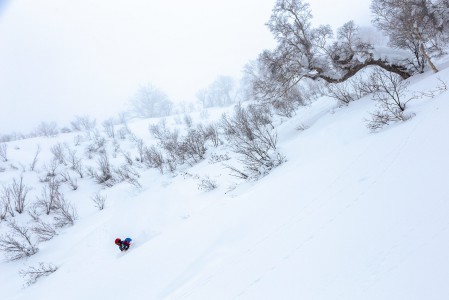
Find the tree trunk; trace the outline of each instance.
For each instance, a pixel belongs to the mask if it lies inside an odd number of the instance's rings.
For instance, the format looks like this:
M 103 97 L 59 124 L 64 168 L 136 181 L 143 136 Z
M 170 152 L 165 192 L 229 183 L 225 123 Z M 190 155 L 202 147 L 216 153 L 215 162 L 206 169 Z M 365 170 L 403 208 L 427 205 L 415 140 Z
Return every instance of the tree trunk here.
M 437 73 L 438 71 L 438 70 L 435 66 L 431 60 L 429 55 L 427 53 L 424 47 L 424 45 L 422 42 L 420 45 L 420 50 L 423 56 L 424 56 L 434 73 Z
M 408 79 L 411 75 L 404 67 L 397 65 L 391 64 L 381 59 L 370 59 L 353 67 L 347 70 L 346 74 L 339 78 L 334 78 L 319 74 L 315 76 L 305 76 L 312 79 L 316 79 L 320 78 L 324 80 L 329 83 L 339 83 L 343 82 L 347 80 L 358 73 L 359 71 L 368 66 L 377 66 L 382 68 L 390 72 L 400 75 L 404 79 Z

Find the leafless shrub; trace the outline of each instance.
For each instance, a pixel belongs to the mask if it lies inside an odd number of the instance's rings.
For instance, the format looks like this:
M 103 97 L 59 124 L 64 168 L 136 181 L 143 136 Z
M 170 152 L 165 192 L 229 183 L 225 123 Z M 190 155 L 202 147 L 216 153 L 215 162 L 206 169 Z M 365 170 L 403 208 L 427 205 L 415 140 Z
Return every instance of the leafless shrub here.
M 94 177 L 95 178 L 97 183 L 106 185 L 107 186 L 112 186 L 112 181 L 113 177 L 112 175 L 110 162 L 108 157 L 106 153 L 103 153 L 97 160 L 97 164 L 99 171 L 99 173 L 95 172 Z
M 37 282 L 38 279 L 42 277 L 48 276 L 56 271 L 59 268 L 54 265 L 50 263 L 48 264 L 41 262 L 39 262 L 39 266 L 37 267 L 29 266 L 27 270 L 23 269 L 19 271 L 20 276 L 25 279 L 25 286 L 29 286 Z
M 230 147 L 235 153 L 240 154 L 239 161 L 243 164 L 247 171 L 242 173 L 252 178 L 256 178 L 267 173 L 273 168 L 281 164 L 285 158 L 278 152 L 276 147 L 277 141 L 277 135 L 274 131 L 270 115 L 261 108 L 250 106 L 246 109 L 240 106 L 236 106 L 234 117 L 223 116 L 221 125 L 224 130 L 226 136 Z
M 95 169 L 91 166 L 87 166 L 89 167 L 86 167 L 86 172 L 89 177 L 94 178 L 95 178 L 96 174 L 96 173 Z
M 0 158 L 3 162 L 7 162 L 8 161 L 7 156 L 7 151 L 8 145 L 5 143 L 0 143 Z
M 198 184 L 198 189 L 204 191 L 210 191 L 216 189 L 218 186 L 215 180 L 210 179 L 212 178 L 206 177 L 205 178 L 201 178 Z
M 102 123 L 103 127 L 103 128 L 108 137 L 113 139 L 114 138 L 115 138 L 114 122 L 115 121 L 111 118 L 106 120 Z
M 45 163 L 44 168 L 46 172 L 45 178 L 40 178 L 41 182 L 47 182 L 52 178 L 57 176 L 58 172 L 58 169 L 57 171 L 59 164 L 55 161 L 53 159 L 49 165 L 46 164 Z
M 95 119 L 91 119 L 89 116 L 85 115 L 83 116 L 76 116 L 74 120 L 71 122 L 71 126 L 74 131 L 79 131 L 86 130 L 88 131 L 94 129 L 96 125 L 96 121 Z
M 149 146 L 151 147 L 145 147 L 144 150 L 143 157 L 144 157 L 143 161 L 147 166 L 151 168 L 155 168 L 159 169 L 160 172 L 163 173 L 165 160 L 163 155 L 161 151 L 160 151 L 153 145 Z
M 134 164 L 132 163 L 134 163 L 130 153 L 129 152 L 121 151 L 121 153 L 125 160 L 127 164 L 132 165 Z
M 52 146 L 50 150 L 54 157 L 55 158 L 52 158 L 60 164 L 66 165 L 65 150 L 64 151 L 65 147 L 60 143 L 57 144 L 53 146 Z
M 77 190 L 78 188 L 78 186 L 77 179 L 70 176 L 71 175 L 67 172 L 63 172 L 60 174 L 62 178 L 62 181 L 68 184 L 72 190 Z
M 429 90 L 424 92 L 420 91 L 415 93 L 416 98 L 429 98 L 431 99 L 447 91 L 448 87 L 448 83 L 439 78 L 436 79 L 440 82 L 438 86 L 434 89 Z
M 121 182 L 125 181 L 133 185 L 138 188 L 142 187 L 141 186 L 138 180 L 139 176 L 139 173 L 134 170 L 130 165 L 123 165 L 118 168 L 114 168 L 113 171 L 114 175 L 113 176 L 113 181 L 116 182 Z
M 341 83 L 334 84 L 330 84 L 328 88 L 329 88 L 329 96 L 338 100 L 341 104 L 346 105 L 353 101 L 357 100 L 358 99 L 354 93 L 353 88 L 353 86 L 351 85 L 349 80 L 346 81 Z
M 200 176 L 196 174 L 192 174 L 188 172 L 181 172 L 181 175 L 182 173 L 184 179 L 192 179 L 199 180 L 200 178 Z
M 228 164 L 223 164 L 225 168 L 229 169 L 231 172 L 231 174 L 230 175 L 241 179 L 246 180 L 250 178 L 250 174 L 244 172 L 236 167 L 233 166 Z
M 171 164 L 171 167 L 176 167 L 176 163 L 184 163 L 184 153 L 181 149 L 181 145 L 180 138 L 178 130 L 170 131 L 166 126 L 165 121 L 161 121 L 158 125 L 151 125 L 149 129 L 151 134 L 159 141 L 159 145 L 165 150 L 169 157 L 166 160 L 167 163 Z
M 375 112 L 371 113 L 372 117 L 371 120 L 367 120 L 367 127 L 373 131 L 377 130 L 394 121 L 407 121 L 411 116 L 405 114 L 407 103 L 415 98 L 414 96 L 410 96 L 408 95 L 407 87 L 409 83 L 396 74 L 379 69 L 372 74 L 371 78 L 377 85 L 379 89 L 373 94 L 373 98 L 377 103 L 378 108 Z
M 57 232 L 55 228 L 50 224 L 46 223 L 40 219 L 38 218 L 37 218 L 34 223 L 31 229 L 34 234 L 38 237 L 38 241 L 40 242 L 44 242 L 50 240 L 57 235 Z
M 69 165 L 71 169 L 77 173 L 80 177 L 81 178 L 83 178 L 84 173 L 81 161 L 81 158 L 78 157 L 77 154 L 76 150 L 73 150 L 69 148 L 67 150 L 68 155 L 67 156 L 67 160 Z
M 144 160 L 145 145 L 142 139 L 137 139 L 136 142 L 136 144 L 139 156 L 137 159 L 139 162 L 143 162 Z
M 222 154 L 218 155 L 214 153 L 212 153 L 209 159 L 209 163 L 212 164 L 213 164 L 225 161 L 230 160 L 230 159 L 229 155 L 225 154 Z
M 191 128 L 193 124 L 193 121 L 191 116 L 187 114 L 186 113 L 183 117 L 184 124 L 185 124 L 187 128 Z
M 31 163 L 30 164 L 30 170 L 33 171 L 34 171 L 38 160 L 38 157 L 41 151 L 41 149 L 40 145 L 38 145 L 33 159 Z
M 95 208 L 96 206 L 99 210 L 103 210 L 105 207 L 106 202 L 107 198 L 107 197 L 98 193 L 92 197 L 92 201 L 94 202 Z
M 28 228 L 19 226 L 13 221 L 8 223 L 8 227 L 10 228 L 10 232 L 0 236 L 0 251 L 4 252 L 5 256 L 9 261 L 13 261 L 18 260 L 22 258 L 31 256 L 38 252 L 37 243 L 33 241 L 33 240 Z
M 5 219 L 8 212 L 11 217 L 12 217 L 16 216 L 15 215 L 13 207 L 13 198 L 12 193 L 10 187 L 4 186 L 2 186 L 2 190 L 0 196 L 2 211 L 2 219 Z
M 56 177 L 52 177 L 42 189 L 41 195 L 36 197 L 35 206 L 43 210 L 48 216 L 51 211 L 57 209 L 57 203 L 61 195 L 60 191 L 59 193 L 60 182 Z
M 129 128 L 126 126 L 124 126 L 120 128 L 117 132 L 118 135 L 121 140 L 125 140 L 127 136 L 130 132 Z
M 35 133 L 38 136 L 42 136 L 49 137 L 56 136 L 58 133 L 57 125 L 55 122 L 51 122 L 47 123 L 48 122 L 43 122 L 36 128 Z
M 8 213 L 8 209 L 7 207 L 3 202 L 2 200 L 0 203 L 0 223 L 5 220 L 6 220 Z
M 83 140 L 83 137 L 80 135 L 76 135 L 73 140 L 75 146 L 79 146 Z
M 26 200 L 27 195 L 31 188 L 27 186 L 23 183 L 23 177 L 19 177 L 21 178 L 19 180 L 13 179 L 13 183 L 12 184 L 9 188 L 10 192 L 14 205 L 14 210 L 20 214 L 23 213 L 25 208 Z
M 103 153 L 106 151 L 105 148 L 106 141 L 105 138 L 102 137 L 97 135 L 94 135 L 92 139 L 94 141 L 86 147 L 86 153 L 89 159 L 91 159 L 95 153 Z
M 329 84 L 328 88 L 329 96 L 338 100 L 341 105 L 346 105 L 353 101 L 357 100 L 369 94 L 376 92 L 379 88 L 376 82 L 371 80 L 373 78 L 364 79 L 359 76 L 355 76 L 345 81 L 340 83 Z
M 35 222 L 39 221 L 40 217 L 40 213 L 37 211 L 37 207 L 35 206 L 32 207 L 32 208 L 28 210 L 28 214 L 34 222 Z
M 203 128 L 203 134 L 206 139 L 211 141 L 213 143 L 214 147 L 217 147 L 223 143 L 220 138 L 219 135 L 220 135 L 219 132 L 218 125 L 214 124 L 210 124 Z
M 77 212 L 75 208 L 67 201 L 66 201 L 65 197 L 61 194 L 55 204 L 56 207 L 54 219 L 55 223 L 53 224 L 58 228 L 75 225 L 74 224 L 75 221 L 78 217 Z
M 294 128 L 299 131 L 303 131 L 309 128 L 310 127 L 304 124 L 301 123 Z
M 189 164 L 196 163 L 201 160 L 203 160 L 207 149 L 205 145 L 206 140 L 204 135 L 201 130 L 195 129 L 190 129 L 187 134 L 183 139 L 181 143 L 180 150 L 187 159 Z

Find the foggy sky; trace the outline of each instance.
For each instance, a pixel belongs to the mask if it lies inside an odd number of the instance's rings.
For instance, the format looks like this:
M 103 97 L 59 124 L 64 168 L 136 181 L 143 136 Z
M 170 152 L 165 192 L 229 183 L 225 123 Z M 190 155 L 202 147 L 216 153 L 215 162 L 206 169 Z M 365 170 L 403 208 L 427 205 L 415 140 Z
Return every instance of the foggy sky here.
M 2 6 L 0 1 L 0 134 L 16 131 L 29 132 L 42 121 L 56 121 L 60 126 L 67 125 L 73 116 L 86 114 L 99 118 L 114 116 L 118 112 L 126 109 L 126 105 L 142 84 L 151 83 L 167 93 L 173 101 L 194 101 L 196 92 L 206 87 L 219 75 L 239 77 L 244 66 L 250 59 L 255 59 L 262 50 L 275 46 L 272 37 L 265 25 L 269 18 L 275 0 L 129 0 L 13 0 Z M 369 1 L 347 1 L 343 4 L 327 0 L 310 0 L 315 23 L 331 24 L 334 28 L 353 18 L 360 25 L 369 25 Z

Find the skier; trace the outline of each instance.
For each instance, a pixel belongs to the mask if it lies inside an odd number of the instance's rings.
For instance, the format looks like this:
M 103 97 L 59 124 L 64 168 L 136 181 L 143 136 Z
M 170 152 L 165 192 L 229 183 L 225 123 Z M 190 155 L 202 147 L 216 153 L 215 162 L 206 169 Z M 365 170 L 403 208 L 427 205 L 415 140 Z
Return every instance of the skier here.
M 116 238 L 115 240 L 115 244 L 119 246 L 120 251 L 127 251 L 129 248 L 131 244 L 132 239 L 130 238 L 126 238 L 123 242 L 120 238 Z

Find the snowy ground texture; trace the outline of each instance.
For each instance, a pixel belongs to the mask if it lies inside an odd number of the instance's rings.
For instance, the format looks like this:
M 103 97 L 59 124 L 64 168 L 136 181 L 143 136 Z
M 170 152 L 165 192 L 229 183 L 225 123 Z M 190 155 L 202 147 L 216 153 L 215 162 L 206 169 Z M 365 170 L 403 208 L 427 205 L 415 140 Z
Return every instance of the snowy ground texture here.
M 185 171 L 192 175 L 160 175 L 157 170 L 143 170 L 140 179 L 141 189 L 125 183 L 104 189 L 90 179 L 79 180 L 79 188 L 75 192 L 65 188 L 66 196 L 78 209 L 79 219 L 74 226 L 65 228 L 53 239 L 39 245 L 40 251 L 28 259 L 12 262 L 0 261 L 0 281 L 1 299 L 310 299 L 342 300 L 417 299 L 447 300 L 449 295 L 449 91 L 436 97 L 419 99 L 409 102 L 408 112 L 417 115 L 406 122 L 389 126 L 377 133 L 369 133 L 364 121 L 375 106 L 368 96 L 340 109 L 330 98 L 323 98 L 299 110 L 295 117 L 285 120 L 277 127 L 280 152 L 286 156 L 287 161 L 257 182 L 242 182 L 231 176 L 221 163 L 212 163 L 207 159 Z M 22 172 L 8 169 L 8 164 L 29 164 L 39 143 L 43 150 L 58 142 L 72 141 L 74 137 L 69 134 L 53 138 L 9 142 L 7 171 L 0 173 L 0 184 L 8 184 Z M 42 261 L 56 264 L 58 271 L 25 288 L 17 271 Z M 444 69 L 438 74 L 426 74 L 413 77 L 409 89 L 413 91 L 428 91 L 439 84 L 438 78 L 449 81 L 449 69 Z M 208 176 L 217 182 L 218 188 L 209 192 L 199 190 L 196 176 Z M 114 244 L 114 238 L 131 236 L 135 243 L 129 252 L 122 254 Z M 104 211 L 96 210 L 90 197 L 100 190 L 108 198 Z M 130 124 L 135 133 L 149 140 L 148 121 Z M 25 171 L 24 177 L 30 185 L 35 180 L 36 186 L 31 193 L 37 193 L 41 190 L 35 172 Z M 1 222 L 0 231 L 5 232 L 7 222 Z M 303 124 L 307 129 L 297 130 Z M 210 148 L 209 156 L 216 150 Z

